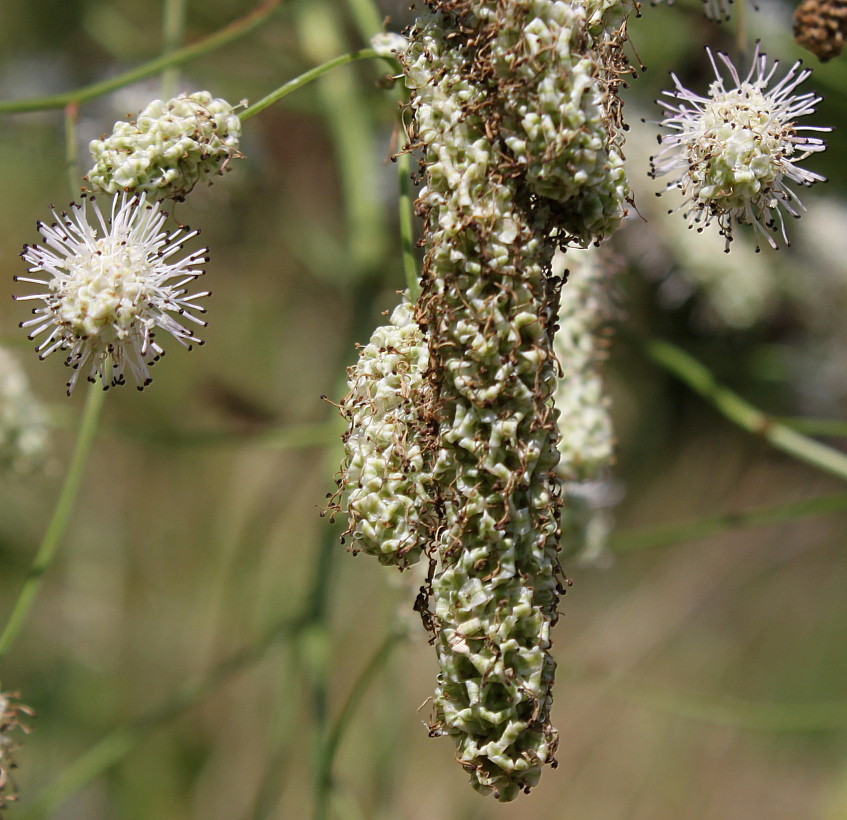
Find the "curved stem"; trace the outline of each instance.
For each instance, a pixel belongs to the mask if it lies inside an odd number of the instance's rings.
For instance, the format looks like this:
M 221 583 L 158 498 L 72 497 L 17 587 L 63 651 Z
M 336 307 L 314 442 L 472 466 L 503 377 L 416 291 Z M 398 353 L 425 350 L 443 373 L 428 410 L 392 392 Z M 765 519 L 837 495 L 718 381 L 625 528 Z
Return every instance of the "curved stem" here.
M 180 66 L 211 52 L 249 33 L 275 12 L 282 0 L 266 0 L 249 13 L 213 34 L 193 44 L 159 57 L 112 78 L 71 91 L 48 96 L 0 102 L 0 114 L 8 114 L 62 108 L 71 103 L 80 104 L 154 75 L 169 67 Z
M 69 468 L 52 517 L 44 537 L 0 638 L 0 660 L 4 657 L 22 629 L 31 606 L 39 589 L 45 573 L 53 561 L 58 545 L 67 527 L 93 441 L 95 437 L 101 410 L 104 402 L 105 391 L 97 384 L 90 385 L 82 417 L 79 432 Z
M 332 770 L 334 758 L 344 733 L 350 724 L 358 706 L 368 687 L 389 659 L 396 644 L 404 636 L 404 632 L 397 630 L 387 636 L 357 677 L 339 714 L 326 736 L 318 757 L 316 779 L 318 786 L 316 793 L 317 801 L 315 812 L 315 818 L 327 818 L 327 803 L 332 792 L 331 788 Z
M 341 55 L 309 70 L 303 74 L 289 81 L 279 88 L 264 97 L 239 114 L 240 119 L 244 121 L 266 109 L 266 108 L 335 68 L 358 60 L 379 57 L 373 49 L 368 48 Z
M 657 339 L 646 339 L 638 343 L 647 357 L 656 364 L 671 373 L 710 403 L 723 415 L 741 428 L 762 438 L 772 446 L 806 463 L 843 480 L 847 480 L 847 455 L 791 429 L 755 407 L 719 382 L 707 368 L 685 351 L 669 342 Z

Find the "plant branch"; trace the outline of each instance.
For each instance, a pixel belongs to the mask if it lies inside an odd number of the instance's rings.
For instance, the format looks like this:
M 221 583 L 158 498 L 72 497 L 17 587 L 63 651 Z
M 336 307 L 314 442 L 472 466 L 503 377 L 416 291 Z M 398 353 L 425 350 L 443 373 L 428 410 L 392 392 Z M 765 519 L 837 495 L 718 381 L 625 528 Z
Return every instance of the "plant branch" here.
M 67 107 L 70 103 L 80 104 L 152 76 L 168 68 L 182 65 L 207 54 L 244 36 L 251 32 L 275 12 L 282 0 L 266 0 L 245 16 L 231 23 L 217 32 L 195 43 L 154 59 L 112 78 L 91 84 L 75 90 L 47 96 L 0 102 L 0 114 L 11 114 Z
M 380 57 L 373 49 L 368 48 L 341 55 L 309 70 L 288 82 L 239 113 L 239 117 L 243 121 L 259 113 L 286 96 L 327 73 L 336 67 L 364 59 Z
M 318 756 L 316 780 L 319 785 L 317 792 L 319 800 L 327 801 L 332 792 L 331 786 L 333 762 L 344 733 L 349 726 L 358 706 L 368 687 L 388 661 L 398 641 L 405 636 L 405 632 L 398 628 L 387 636 L 364 667 L 355 681 L 341 710 L 326 736 Z M 315 817 L 326 817 L 326 806 L 323 802 L 316 807 Z
M 749 403 L 727 387 L 719 383 L 713 374 L 701 363 L 685 351 L 670 342 L 658 339 L 646 339 L 638 342 L 645 355 L 656 364 L 671 373 L 710 403 L 724 416 L 743 429 L 760 437 L 774 447 L 806 463 L 843 480 L 847 480 L 847 455 L 833 448 L 816 441 L 786 426 Z
M 48 527 L 0 638 L 0 660 L 4 657 L 22 629 L 31 606 L 45 575 L 55 556 L 57 548 L 67 527 L 80 486 L 88 456 L 95 436 L 106 391 L 98 384 L 90 384 L 83 412 L 75 447 L 67 474 Z

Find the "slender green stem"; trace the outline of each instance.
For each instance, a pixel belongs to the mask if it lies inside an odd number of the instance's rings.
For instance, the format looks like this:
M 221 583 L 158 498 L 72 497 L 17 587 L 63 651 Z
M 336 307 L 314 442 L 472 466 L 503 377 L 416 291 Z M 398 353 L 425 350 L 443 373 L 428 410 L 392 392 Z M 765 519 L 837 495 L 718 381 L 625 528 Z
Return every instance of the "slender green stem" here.
M 71 103 L 80 104 L 152 76 L 170 67 L 180 66 L 216 50 L 250 33 L 276 11 L 282 0 L 265 0 L 249 13 L 213 34 L 195 43 L 154 59 L 112 78 L 85 86 L 75 90 L 47 96 L 0 102 L 0 114 L 8 114 L 49 109 L 63 108 Z
M 69 468 L 52 517 L 44 537 L 0 638 L 0 660 L 4 657 L 19 634 L 46 572 L 55 556 L 57 548 L 68 524 L 97 428 L 105 392 L 99 385 L 91 384 L 89 389 L 82 416 L 79 432 Z
M 163 56 L 167 56 L 177 50 L 184 37 L 187 4 L 185 0 L 164 0 L 163 27 Z M 165 100 L 174 96 L 179 76 L 179 72 L 177 66 L 169 66 L 162 70 L 161 80 L 162 94 Z
M 411 300 L 416 301 L 420 295 L 421 291 L 416 261 L 412 210 L 410 154 L 404 151 L 397 157 L 397 161 L 400 185 L 399 210 L 399 218 L 402 247 L 402 255 L 406 286 Z
M 847 438 L 847 421 L 836 419 L 801 417 L 776 417 L 775 420 L 784 425 L 804 434 Z
M 79 190 L 81 178 L 79 170 L 79 162 L 77 145 L 76 126 L 80 107 L 75 103 L 70 103 L 65 107 L 64 118 L 65 142 L 66 171 L 72 196 L 76 196 Z
M 398 629 L 387 636 L 364 667 L 353 684 L 346 700 L 335 721 L 326 736 L 318 758 L 318 770 L 316 775 L 318 786 L 316 793 L 318 800 L 315 810 L 315 817 L 321 819 L 327 817 L 328 801 L 332 791 L 331 783 L 334 758 L 346 730 L 349 726 L 358 706 L 368 687 L 387 663 L 396 645 L 406 634 Z
M 380 57 L 373 49 L 368 48 L 341 55 L 309 70 L 303 74 L 289 81 L 282 86 L 239 113 L 239 117 L 243 121 L 259 113 L 288 95 L 327 73 L 333 69 L 359 60 Z
M 833 448 L 816 441 L 780 423 L 752 405 L 725 386 L 719 383 L 715 377 L 705 366 L 679 347 L 663 340 L 647 339 L 638 343 L 649 359 L 675 376 L 713 405 L 724 416 L 743 429 L 760 437 L 774 447 L 816 468 L 847 481 L 847 455 Z
M 39 794 L 22 809 L 22 817 L 32 819 L 50 816 L 66 800 L 124 757 L 151 733 L 199 703 L 236 674 L 262 659 L 270 646 L 295 634 L 299 626 L 298 620 L 286 617 L 273 626 L 256 642 L 240 650 L 217 665 L 203 678 L 185 683 L 167 702 L 137 719 L 112 731 L 79 757 Z
M 627 552 L 671 546 L 681 542 L 704 538 L 731 530 L 786 523 L 807 517 L 830 514 L 847 510 L 847 492 L 733 512 L 722 513 L 648 528 L 617 531 L 610 536 L 609 548 L 616 552 Z

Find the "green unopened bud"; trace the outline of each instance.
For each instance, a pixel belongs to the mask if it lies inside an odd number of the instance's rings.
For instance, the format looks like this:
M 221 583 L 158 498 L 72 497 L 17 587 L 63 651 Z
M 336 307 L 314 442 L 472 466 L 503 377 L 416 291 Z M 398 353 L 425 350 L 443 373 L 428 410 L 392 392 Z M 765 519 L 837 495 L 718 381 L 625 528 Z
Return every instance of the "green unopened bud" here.
M 340 487 L 345 495 L 349 526 L 347 533 L 352 537 L 351 552 L 362 551 L 377 557 L 381 563 L 405 567 L 418 561 L 425 543 L 425 532 L 422 521 L 428 503 L 430 475 L 426 468 L 419 411 L 428 357 L 427 347 L 413 314 L 413 307 L 406 297 L 393 312 L 389 323 L 375 330 L 368 345 L 361 349 L 358 362 L 348 370 L 349 391 L 340 408 L 349 425 L 344 438 L 345 458 L 341 472 Z
M 154 100 L 140 113 L 135 121 L 116 123 L 111 136 L 89 143 L 95 166 L 88 172 L 87 179 L 95 189 L 113 194 L 123 191 L 148 191 L 156 199 L 167 198 L 182 199 L 201 181 L 224 171 L 232 158 L 241 156 L 238 150 L 241 128 L 240 120 L 231 104 L 204 91 L 181 95 L 168 101 Z

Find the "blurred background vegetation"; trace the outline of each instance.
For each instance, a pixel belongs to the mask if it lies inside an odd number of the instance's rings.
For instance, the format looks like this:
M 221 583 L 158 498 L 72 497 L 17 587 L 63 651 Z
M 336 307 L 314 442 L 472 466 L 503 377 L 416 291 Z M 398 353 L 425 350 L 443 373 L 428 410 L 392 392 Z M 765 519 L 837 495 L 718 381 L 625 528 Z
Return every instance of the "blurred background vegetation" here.
M 129 388 L 112 391 L 71 525 L 24 632 L 2 667 L 2 683 L 39 712 L 18 762 L 22 800 L 7 816 L 94 820 L 279 818 L 660 820 L 847 818 L 847 519 L 844 481 L 790 457 L 734 425 L 652 358 L 644 340 L 658 336 L 686 350 L 746 401 L 839 449 L 847 432 L 847 144 L 843 128 L 829 136 L 830 150 L 805 163 L 831 180 L 801 195 L 810 212 L 790 228 L 792 248 L 755 255 L 747 232 L 726 257 L 720 239 L 689 233 L 646 174 L 659 112 L 654 102 L 673 69 L 688 86 L 705 93 L 711 73 L 702 45 L 733 50 L 736 24 L 711 24 L 695 0 L 647 8 L 629 24 L 633 47 L 648 68 L 626 90 L 630 170 L 637 209 L 615 240 L 624 319 L 607 364 L 619 444 L 617 464 L 604 492 L 615 527 L 605 548 L 567 558 L 573 582 L 555 638 L 559 672 L 553 720 L 561 735 L 558 770 L 547 770 L 534 794 L 505 807 L 471 792 L 448 739 L 430 740 L 424 726 L 437 663 L 411 608 L 419 577 L 400 577 L 339 546 L 340 525 L 319 516 L 339 463 L 341 425 L 331 404 L 344 394 L 344 370 L 404 285 L 397 203 L 398 89 L 384 80 L 390 66 L 373 60 L 342 67 L 245 123 L 242 160 L 225 179 L 175 207 L 176 218 L 201 229 L 211 251 L 208 344 L 189 354 L 173 348 L 143 394 Z M 47 470 L 0 484 L 0 616 L 16 598 L 58 494 L 86 390 L 66 400 L 61 357 L 39 363 L 17 326 L 27 310 L 10 299 L 21 244 L 37 239 L 34 223 L 70 199 L 62 109 L 1 116 L 0 342 L 18 352 L 55 425 Z M 0 0 L 0 98 L 56 94 L 102 80 L 219 30 L 252 9 L 236 0 L 141 3 L 136 0 Z M 84 173 L 88 142 L 168 90 L 207 89 L 230 100 L 255 100 L 313 65 L 363 46 L 388 14 L 395 32 L 413 18 L 405 3 L 350 0 L 282 0 L 249 33 L 163 77 L 156 76 L 80 106 L 75 139 Z M 769 1 L 745 10 L 748 36 L 788 63 L 801 55 L 816 69 L 806 87 L 826 96 L 811 124 L 843 126 L 847 109 L 845 58 L 820 66 L 791 42 L 791 4 Z

